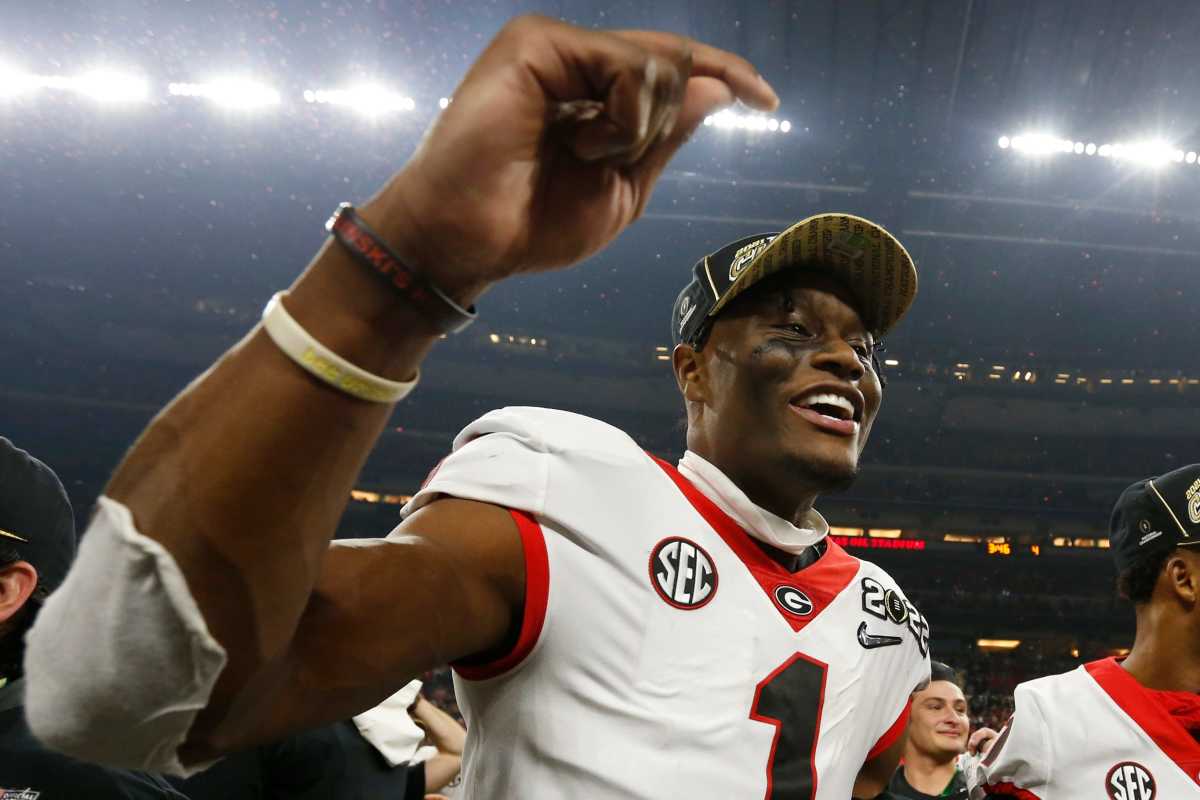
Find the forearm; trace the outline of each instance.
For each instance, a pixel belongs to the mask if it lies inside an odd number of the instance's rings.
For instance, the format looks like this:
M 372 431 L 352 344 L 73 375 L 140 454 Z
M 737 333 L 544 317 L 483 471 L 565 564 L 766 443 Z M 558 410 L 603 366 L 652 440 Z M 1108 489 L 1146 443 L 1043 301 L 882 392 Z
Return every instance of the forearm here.
M 424 726 L 430 739 L 440 752 L 461 755 L 465 746 L 466 731 L 453 717 L 427 700 L 419 703 L 414 715 Z
M 253 677 L 284 652 L 311 592 L 325 551 L 361 466 L 390 414 L 391 406 L 358 400 L 315 380 L 279 351 L 262 330 L 257 328 L 175 399 L 150 425 L 116 471 L 106 493 L 130 508 L 140 533 L 163 544 L 178 564 L 210 631 L 230 656 L 202 722 L 215 727 Z M 335 243 L 324 247 L 283 300 L 293 317 L 325 346 L 368 371 L 397 380 L 411 378 L 437 335 L 378 279 L 348 257 Z M 410 241 L 370 207 L 362 213 L 398 240 Z

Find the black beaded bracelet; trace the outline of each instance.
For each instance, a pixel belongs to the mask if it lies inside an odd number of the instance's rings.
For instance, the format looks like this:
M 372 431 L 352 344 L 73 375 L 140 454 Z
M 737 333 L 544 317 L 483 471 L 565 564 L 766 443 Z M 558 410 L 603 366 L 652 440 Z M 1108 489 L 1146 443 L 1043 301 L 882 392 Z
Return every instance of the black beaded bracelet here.
M 342 203 L 326 223 L 326 229 L 353 258 L 382 278 L 432 322 L 440 333 L 456 333 L 464 329 L 477 319 L 476 307 L 463 308 L 430 281 L 405 264 L 377 234 L 369 228 L 349 203 Z

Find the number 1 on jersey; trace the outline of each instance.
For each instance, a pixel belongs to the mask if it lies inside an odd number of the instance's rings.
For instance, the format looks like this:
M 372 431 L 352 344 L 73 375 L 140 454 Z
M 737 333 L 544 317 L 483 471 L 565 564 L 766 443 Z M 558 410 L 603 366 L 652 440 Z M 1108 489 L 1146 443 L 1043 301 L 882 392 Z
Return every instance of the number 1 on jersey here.
M 767 790 L 764 800 L 810 800 L 815 797 L 818 779 L 815 766 L 815 755 L 825 691 L 827 665 L 797 652 L 757 685 L 749 718 L 774 726 L 776 730 L 767 766 Z

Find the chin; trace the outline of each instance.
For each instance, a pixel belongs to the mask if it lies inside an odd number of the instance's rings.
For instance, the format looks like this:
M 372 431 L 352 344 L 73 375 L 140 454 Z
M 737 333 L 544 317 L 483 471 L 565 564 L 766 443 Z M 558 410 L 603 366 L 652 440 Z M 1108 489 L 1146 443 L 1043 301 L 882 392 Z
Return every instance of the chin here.
M 857 458 L 839 457 L 828 454 L 803 453 L 795 455 L 791 460 L 795 469 L 807 482 L 819 487 L 822 493 L 833 493 L 845 491 L 851 487 L 858 475 L 859 469 Z

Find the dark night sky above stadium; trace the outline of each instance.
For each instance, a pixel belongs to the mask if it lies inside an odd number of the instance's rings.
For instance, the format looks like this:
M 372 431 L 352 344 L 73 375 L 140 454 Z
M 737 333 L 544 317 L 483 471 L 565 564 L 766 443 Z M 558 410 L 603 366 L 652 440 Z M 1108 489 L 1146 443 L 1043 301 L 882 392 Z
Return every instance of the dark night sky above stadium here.
M 0 65 L 40 75 L 74 75 L 99 66 L 142 73 L 150 83 L 148 102 L 118 108 L 50 89 L 0 100 L 0 290 L 6 392 L 70 394 L 152 408 L 179 385 L 179 363 L 196 372 L 246 329 L 271 292 L 284 287 L 322 240 L 322 222 L 339 201 L 364 199 L 401 165 L 472 59 L 508 17 L 532 10 L 588 26 L 664 28 L 746 54 L 779 89 L 789 134 L 702 128 L 663 180 L 644 219 L 610 248 L 573 271 L 513 281 L 483 298 L 481 328 L 546 337 L 591 337 L 646 350 L 667 343 L 669 306 L 695 259 L 733 238 L 786 225 L 819 210 L 849 211 L 879 220 L 908 245 L 921 271 L 921 293 L 909 318 L 889 343 L 889 355 L 906 362 L 995 361 L 1098 369 L 1200 372 L 1199 164 L 1169 161 L 1156 167 L 1075 153 L 1037 157 L 998 146 L 998 137 L 1040 132 L 1097 144 L 1160 139 L 1183 151 L 1200 149 L 1200 63 L 1194 57 L 1200 5 L 1187 2 L 982 0 L 755 2 L 399 2 L 262 2 L 121 0 L 102 4 L 51 0 L 0 9 Z M 273 108 L 231 111 L 165 91 L 169 81 L 207 81 L 218 75 L 249 76 L 280 91 L 283 101 Z M 304 89 L 341 86 L 371 77 L 413 98 L 415 109 L 367 120 L 348 109 L 304 103 Z M 86 363 L 88 380 L 48 377 L 59 365 Z

